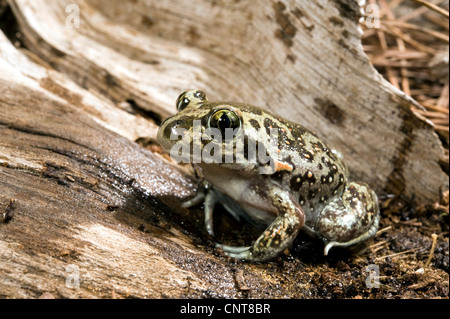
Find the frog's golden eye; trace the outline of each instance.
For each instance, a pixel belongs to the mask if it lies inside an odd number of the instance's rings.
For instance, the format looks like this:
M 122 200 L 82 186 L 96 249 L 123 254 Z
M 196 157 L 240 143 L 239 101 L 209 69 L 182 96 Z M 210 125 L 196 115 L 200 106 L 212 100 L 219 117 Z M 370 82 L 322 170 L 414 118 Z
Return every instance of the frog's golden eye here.
M 225 133 L 227 128 L 232 129 L 241 128 L 241 120 L 239 116 L 233 111 L 228 109 L 220 109 L 211 114 L 208 121 L 208 128 L 218 128 L 223 136 Z
M 178 96 L 176 103 L 177 110 L 180 111 L 184 109 L 189 105 L 190 101 L 186 96 L 186 93 L 188 92 L 184 92 Z

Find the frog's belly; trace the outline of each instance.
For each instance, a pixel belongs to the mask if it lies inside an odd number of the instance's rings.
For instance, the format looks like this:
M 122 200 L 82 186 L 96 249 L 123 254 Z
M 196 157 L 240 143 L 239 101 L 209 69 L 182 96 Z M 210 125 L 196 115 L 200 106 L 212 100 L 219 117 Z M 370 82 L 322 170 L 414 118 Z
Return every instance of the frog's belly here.
M 253 187 L 256 181 L 249 179 L 233 170 L 228 170 L 218 169 L 212 165 L 210 166 L 202 165 L 202 172 L 205 179 L 221 192 L 231 198 L 238 203 L 245 212 L 249 218 L 258 224 L 264 225 L 268 225 L 274 220 L 278 212 L 269 199 L 260 192 L 257 192 L 255 187 Z
M 244 181 L 239 181 L 235 180 L 233 183 L 233 187 L 223 188 L 219 188 L 219 190 L 237 202 L 245 212 L 248 218 L 255 222 L 257 224 L 263 226 L 269 225 L 277 216 L 278 212 L 267 199 L 254 191 L 251 187 L 251 183 Z
M 258 226 L 265 227 L 272 223 L 276 216 L 276 213 L 271 212 L 248 205 L 244 204 L 245 205 L 241 204 L 241 206 L 244 210 L 249 218 Z

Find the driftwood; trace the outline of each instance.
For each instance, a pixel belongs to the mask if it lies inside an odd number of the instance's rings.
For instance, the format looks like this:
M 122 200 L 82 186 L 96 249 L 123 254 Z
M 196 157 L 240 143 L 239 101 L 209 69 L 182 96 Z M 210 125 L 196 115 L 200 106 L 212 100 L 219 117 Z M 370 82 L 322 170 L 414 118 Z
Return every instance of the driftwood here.
M 352 0 L 271 2 L 225 2 L 187 1 L 177 5 L 174 1 L 50 1 L 13 0 L 0 3 L 2 16 L 0 40 L 0 208 L 5 223 L 0 224 L 0 297 L 61 297 L 78 298 L 101 297 L 308 297 L 318 292 L 298 279 L 299 271 L 272 271 L 270 267 L 236 262 L 221 255 L 205 235 L 200 211 L 181 208 L 180 203 L 194 193 L 197 182 L 188 167 L 179 167 L 157 151 L 157 147 L 142 148 L 142 144 L 154 145 L 158 122 L 175 112 L 174 101 L 179 93 L 190 88 L 202 88 L 211 99 L 235 100 L 257 105 L 294 120 L 315 131 L 342 154 L 354 178 L 368 183 L 380 194 L 388 193 L 401 194 L 422 203 L 433 203 L 439 199 L 439 188 L 448 189 L 448 177 L 439 164 L 443 154 L 442 146 L 430 123 L 416 117 L 409 108 L 416 104 L 411 98 L 396 90 L 375 71 L 362 50 L 358 23 L 360 7 Z

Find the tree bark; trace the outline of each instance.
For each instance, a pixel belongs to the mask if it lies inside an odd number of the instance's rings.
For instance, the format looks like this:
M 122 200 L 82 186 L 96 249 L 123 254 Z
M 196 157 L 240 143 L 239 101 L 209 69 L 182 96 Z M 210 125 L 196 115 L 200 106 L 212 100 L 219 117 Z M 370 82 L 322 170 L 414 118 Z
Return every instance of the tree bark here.
M 232 100 L 254 104 L 300 123 L 317 133 L 343 155 L 354 179 L 365 181 L 380 194 L 390 193 L 401 194 L 422 204 L 433 203 L 439 199 L 439 189 L 448 189 L 448 177 L 439 164 L 444 155 L 442 146 L 431 124 L 415 116 L 410 108 L 416 102 L 390 85 L 372 67 L 360 46 L 359 5 L 350 0 L 270 2 L 170 1 L 54 1 L 8 0 L 11 11 L 3 6 L 0 41 L 0 212 L 9 216 L 0 226 L 0 297 L 39 297 L 48 292 L 55 297 L 81 298 L 102 297 L 253 297 L 306 297 L 315 292 L 313 286 L 298 290 L 298 273 L 284 272 L 283 264 L 274 272 L 268 267 L 231 261 L 215 250 L 203 227 L 201 211 L 181 208 L 181 202 L 194 194 L 197 182 L 189 167 L 177 166 L 154 146 L 159 121 L 175 112 L 174 99 L 184 90 L 194 88 L 205 90 L 211 100 Z M 15 39 L 20 45 L 14 46 L 10 41 Z M 14 30 L 14 18 L 20 30 Z M 142 144 L 154 145 L 145 149 Z

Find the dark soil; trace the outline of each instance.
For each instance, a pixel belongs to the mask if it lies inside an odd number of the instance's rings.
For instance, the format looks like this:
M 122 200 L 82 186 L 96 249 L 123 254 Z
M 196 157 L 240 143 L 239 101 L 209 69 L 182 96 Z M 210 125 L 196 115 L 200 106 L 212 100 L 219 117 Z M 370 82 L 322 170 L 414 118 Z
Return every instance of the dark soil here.
M 358 247 L 359 251 L 337 249 L 330 251 L 329 256 L 323 256 L 323 243 L 313 242 L 301 235 L 294 241 L 293 247 L 282 256 L 271 262 L 259 266 L 270 270 L 278 280 L 283 279 L 297 284 L 291 285 L 289 294 L 303 298 L 449 298 L 449 242 L 448 211 L 436 210 L 431 207 L 411 207 L 404 201 L 397 199 L 381 200 L 383 208 L 381 212 L 382 217 L 377 235 L 363 247 Z M 228 235 L 219 236 L 218 240 L 237 245 L 249 244 L 250 238 L 255 238 L 261 232 L 248 225 L 240 225 L 224 213 L 217 215 L 216 225 L 219 233 Z M 436 237 L 436 243 L 430 262 L 426 264 L 431 252 L 434 233 Z M 370 269 L 378 271 L 379 278 L 372 272 L 373 280 L 370 286 Z M 250 278 L 246 278 L 246 285 L 251 287 L 258 281 L 252 282 Z M 448 191 L 446 197 L 441 204 L 448 204 Z M 252 297 L 251 290 L 247 293 Z

